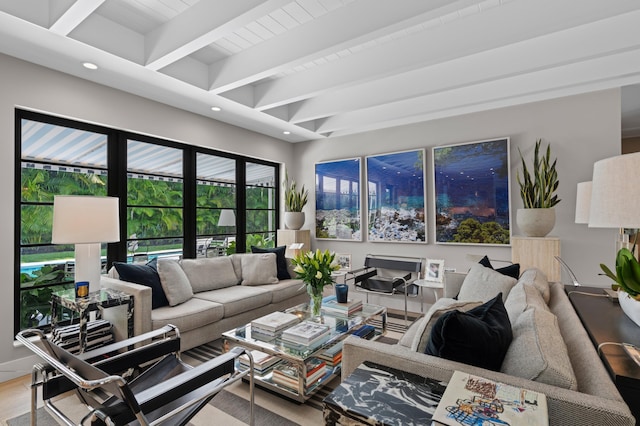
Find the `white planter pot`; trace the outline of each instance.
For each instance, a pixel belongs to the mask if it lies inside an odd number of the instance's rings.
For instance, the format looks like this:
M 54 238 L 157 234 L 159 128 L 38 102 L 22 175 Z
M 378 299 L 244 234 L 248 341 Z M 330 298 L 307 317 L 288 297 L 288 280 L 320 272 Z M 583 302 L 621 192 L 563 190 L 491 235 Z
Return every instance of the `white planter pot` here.
M 284 217 L 285 228 L 292 230 L 297 230 L 301 229 L 304 224 L 305 220 L 305 212 L 285 212 Z
M 626 292 L 619 290 L 618 293 L 618 298 L 620 306 L 625 314 L 636 324 L 640 327 L 640 301 L 634 299 L 629 296 Z
M 534 208 L 532 209 L 518 209 L 516 219 L 517 225 L 524 234 L 529 237 L 544 237 L 549 234 L 555 225 L 555 208 Z

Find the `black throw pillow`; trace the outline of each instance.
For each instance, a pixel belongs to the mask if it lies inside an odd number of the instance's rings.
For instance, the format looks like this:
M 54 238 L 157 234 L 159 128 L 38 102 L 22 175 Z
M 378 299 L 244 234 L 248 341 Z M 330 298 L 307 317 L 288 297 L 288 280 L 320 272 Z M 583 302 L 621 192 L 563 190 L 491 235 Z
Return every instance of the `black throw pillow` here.
M 482 305 L 465 312 L 457 310 L 446 312 L 435 322 L 429 337 L 425 353 L 447 359 L 492 370 L 499 371 L 512 339 L 512 333 L 510 321 L 502 300 L 502 292 L 493 299 Z
M 495 270 L 495 271 L 507 276 L 514 277 L 512 278 L 518 279 L 520 275 L 520 265 L 518 263 L 499 268 L 495 269 L 492 265 L 488 257 L 485 255 L 479 262 L 481 265 Z
M 251 246 L 252 253 L 276 253 L 277 277 L 280 280 L 291 279 L 287 266 L 287 261 L 285 256 L 286 246 L 281 246 L 274 248 L 264 248 L 253 246 Z
M 157 257 L 144 264 L 131 264 L 120 262 L 113 262 L 121 280 L 147 286 L 152 289 L 152 310 L 164 306 L 168 306 L 169 304 L 164 291 L 162 287 L 159 275 L 157 271 Z

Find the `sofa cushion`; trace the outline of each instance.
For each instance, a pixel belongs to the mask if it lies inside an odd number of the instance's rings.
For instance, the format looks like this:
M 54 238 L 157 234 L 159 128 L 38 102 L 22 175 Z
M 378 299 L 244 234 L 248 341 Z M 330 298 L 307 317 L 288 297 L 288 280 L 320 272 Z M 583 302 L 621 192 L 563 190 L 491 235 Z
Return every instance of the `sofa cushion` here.
M 504 373 L 568 389 L 577 390 L 577 381 L 571 364 L 566 346 L 560 332 L 556 317 L 550 312 L 540 309 L 528 309 L 520 315 L 513 326 L 513 340 L 506 354 L 500 371 Z
M 415 331 L 415 335 L 409 347 L 413 350 L 424 354 L 431 331 L 434 325 L 444 313 L 452 310 L 467 311 L 473 308 L 480 306 L 483 302 L 473 302 L 459 301 L 454 299 L 440 298 L 435 302 L 420 321 L 418 326 Z
M 241 257 L 242 273 L 242 285 L 255 285 L 271 284 L 278 283 L 276 261 L 276 253 L 262 253 L 260 254 L 246 254 Z
M 520 275 L 520 264 L 518 263 L 512 264 L 504 267 L 496 268 L 493 267 L 487 255 L 485 255 L 479 262 L 481 265 L 495 270 L 495 271 L 508 276 L 518 279 Z
M 550 311 L 539 291 L 532 285 L 527 285 L 523 282 L 519 281 L 510 292 L 505 302 L 505 307 L 508 313 L 511 322 L 513 325 L 521 313 L 528 309 L 541 309 L 546 311 Z
M 216 290 L 198 293 L 193 297 L 200 299 L 218 303 L 224 306 L 224 317 L 226 318 L 262 307 L 270 304 L 272 299 L 272 293 L 261 286 L 234 286 Z
M 526 285 L 531 285 L 535 287 L 541 294 L 543 298 L 545 303 L 548 304 L 550 299 L 550 289 L 548 279 L 546 275 L 540 270 L 536 268 L 530 268 L 523 272 L 519 280 L 519 281 L 524 283 Z
M 444 313 L 433 327 L 426 349 L 424 353 L 479 367 L 499 371 L 512 339 L 511 326 L 502 299 L 502 294 L 499 294 L 492 299 L 485 303 L 466 312 L 455 310 Z
M 119 279 L 129 282 L 144 285 L 152 289 L 152 310 L 164 306 L 168 306 L 169 303 L 162 287 L 159 275 L 157 269 L 157 257 L 144 264 L 132 264 L 120 262 L 114 262 L 114 267 L 118 274 Z
M 479 264 L 474 264 L 470 269 L 462 284 L 460 291 L 457 298 L 462 301 L 480 301 L 485 302 L 494 298 L 498 293 L 502 293 L 504 303 L 511 289 L 517 282 L 515 278 L 507 276 Z
M 158 274 L 159 274 L 162 287 L 165 293 L 170 306 L 175 306 L 192 298 L 193 294 L 192 288 L 187 276 L 177 260 L 171 259 L 158 259 Z
M 184 259 L 179 262 L 188 278 L 191 286 L 194 293 L 211 290 L 237 285 L 239 281 L 236 275 L 230 258 L 226 256 L 220 256 L 222 257 L 195 259 Z
M 151 314 L 153 329 L 157 329 L 169 324 L 172 324 L 178 327 L 179 331 L 184 333 L 193 330 L 197 329 L 220 320 L 224 317 L 224 308 L 221 304 L 199 299 L 194 297 L 179 305 L 171 307 L 167 306 L 153 310 Z
M 306 289 L 302 280 L 294 279 L 290 279 L 286 280 L 282 280 L 275 284 L 268 284 L 258 287 L 268 290 L 272 295 L 271 303 L 279 303 L 303 293 L 306 294 Z
M 252 245 L 251 250 L 252 253 L 276 253 L 277 278 L 280 280 L 291 279 L 293 277 L 289 274 L 287 261 L 285 256 L 286 246 L 281 246 L 274 248 L 264 248 L 253 246 Z

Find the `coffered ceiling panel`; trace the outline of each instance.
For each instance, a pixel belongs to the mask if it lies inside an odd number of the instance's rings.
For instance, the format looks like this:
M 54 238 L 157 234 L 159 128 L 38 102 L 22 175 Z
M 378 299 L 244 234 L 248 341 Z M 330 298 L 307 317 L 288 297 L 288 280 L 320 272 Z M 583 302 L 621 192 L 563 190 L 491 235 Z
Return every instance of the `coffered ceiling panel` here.
M 640 83 L 640 2 L 634 0 L 606 2 L 599 0 L 247 0 L 55 0 L 0 0 L 0 52 L 219 120 L 291 142 L 325 138 L 585 92 Z M 90 73 L 80 66 L 88 60 L 99 67 Z

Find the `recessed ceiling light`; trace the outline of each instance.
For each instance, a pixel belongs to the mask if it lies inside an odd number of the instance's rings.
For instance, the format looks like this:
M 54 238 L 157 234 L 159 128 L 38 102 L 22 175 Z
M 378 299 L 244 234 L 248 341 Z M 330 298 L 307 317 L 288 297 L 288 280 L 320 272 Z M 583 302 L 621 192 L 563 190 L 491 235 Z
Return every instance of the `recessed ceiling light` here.
M 211 109 L 212 111 L 217 112 L 221 111 L 221 108 L 217 106 L 212 106 Z
M 292 133 L 289 131 L 283 131 L 283 134 L 288 135 Z
M 86 68 L 91 70 L 95 70 L 99 68 L 98 67 L 96 64 L 89 62 L 84 62 L 83 65 Z

